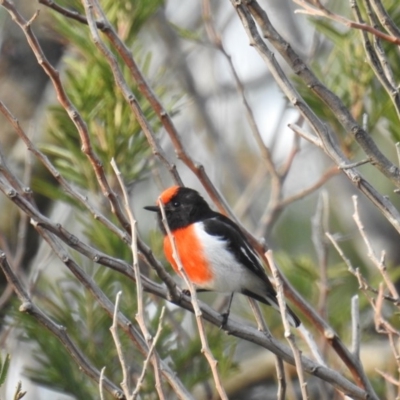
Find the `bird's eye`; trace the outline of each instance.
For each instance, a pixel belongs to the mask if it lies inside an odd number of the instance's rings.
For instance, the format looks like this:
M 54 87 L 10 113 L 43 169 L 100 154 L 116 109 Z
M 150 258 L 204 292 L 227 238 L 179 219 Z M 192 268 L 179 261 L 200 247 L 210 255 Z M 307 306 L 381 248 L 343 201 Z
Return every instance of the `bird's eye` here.
M 174 208 L 176 208 L 180 206 L 182 204 L 178 201 L 174 201 L 172 204 Z

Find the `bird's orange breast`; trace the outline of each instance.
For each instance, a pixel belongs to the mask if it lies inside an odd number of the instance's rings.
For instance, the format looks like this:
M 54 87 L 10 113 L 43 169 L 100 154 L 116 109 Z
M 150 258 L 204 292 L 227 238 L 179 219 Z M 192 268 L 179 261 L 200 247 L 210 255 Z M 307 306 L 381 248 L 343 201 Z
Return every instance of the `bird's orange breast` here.
M 213 278 L 213 273 L 204 255 L 203 247 L 199 241 L 198 242 L 194 224 L 188 227 L 176 230 L 172 233 L 175 239 L 175 245 L 177 250 L 183 267 L 190 281 L 195 284 L 201 286 L 207 285 Z M 164 252 L 167 259 L 171 264 L 176 272 L 180 274 L 178 266 L 173 257 L 173 250 L 169 236 L 165 236 L 164 241 Z

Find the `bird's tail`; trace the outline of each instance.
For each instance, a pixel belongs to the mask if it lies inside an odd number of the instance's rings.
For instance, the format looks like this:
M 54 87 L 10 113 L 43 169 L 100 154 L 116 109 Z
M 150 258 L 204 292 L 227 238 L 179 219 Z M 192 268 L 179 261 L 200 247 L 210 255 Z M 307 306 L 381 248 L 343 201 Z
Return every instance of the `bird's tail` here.
M 264 297 L 257 294 L 248 290 L 244 290 L 242 293 L 259 301 L 274 308 L 275 309 L 279 312 L 281 311 L 280 310 L 278 302 L 276 298 L 276 296 L 268 295 Z M 301 323 L 300 319 L 297 316 L 291 309 L 290 307 L 286 305 L 287 314 L 289 323 L 294 327 L 297 328 Z

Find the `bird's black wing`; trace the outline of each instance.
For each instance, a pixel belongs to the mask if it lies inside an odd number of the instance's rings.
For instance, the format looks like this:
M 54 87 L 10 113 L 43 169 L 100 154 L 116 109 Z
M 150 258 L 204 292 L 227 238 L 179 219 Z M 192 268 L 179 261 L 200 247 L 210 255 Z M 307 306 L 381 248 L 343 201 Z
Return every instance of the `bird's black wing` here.
M 227 243 L 227 247 L 235 256 L 237 260 L 249 270 L 262 279 L 270 283 L 264 269 L 259 259 L 254 250 L 240 229 L 232 220 L 219 213 L 213 212 L 213 215 L 203 221 L 205 231 L 210 234 L 220 237 Z
M 227 248 L 235 255 L 236 259 L 250 271 L 263 280 L 265 284 L 265 298 L 248 289 L 242 291 L 242 293 L 259 301 L 265 304 L 270 305 L 279 310 L 275 289 L 271 283 L 257 255 L 245 236 L 234 222 L 220 213 L 214 212 L 203 220 L 204 228 L 207 233 L 220 237 L 227 243 Z M 299 326 L 301 322 L 294 312 L 288 306 L 287 308 L 290 323 L 295 327 Z

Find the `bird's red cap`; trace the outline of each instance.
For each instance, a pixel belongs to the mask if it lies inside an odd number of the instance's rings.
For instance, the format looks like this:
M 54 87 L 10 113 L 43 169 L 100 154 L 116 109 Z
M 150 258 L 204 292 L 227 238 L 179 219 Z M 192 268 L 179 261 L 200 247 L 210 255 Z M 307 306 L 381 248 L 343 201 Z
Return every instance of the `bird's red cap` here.
M 172 198 L 176 195 L 180 187 L 181 186 L 176 185 L 171 187 L 170 187 L 162 192 L 160 196 L 160 198 L 163 204 L 166 204 L 170 202 Z

